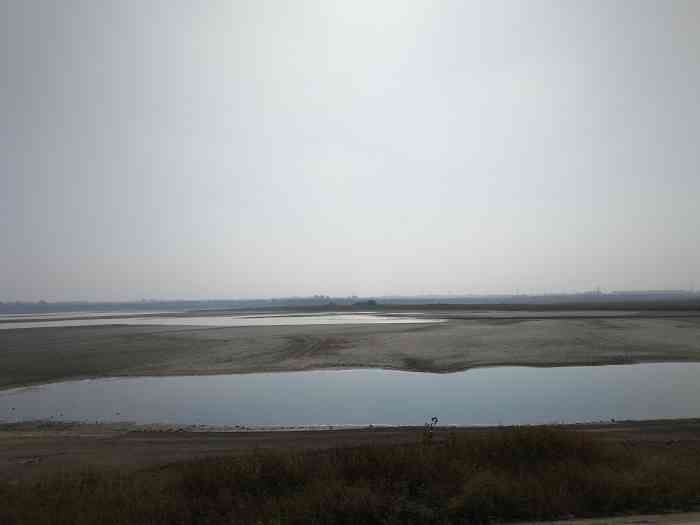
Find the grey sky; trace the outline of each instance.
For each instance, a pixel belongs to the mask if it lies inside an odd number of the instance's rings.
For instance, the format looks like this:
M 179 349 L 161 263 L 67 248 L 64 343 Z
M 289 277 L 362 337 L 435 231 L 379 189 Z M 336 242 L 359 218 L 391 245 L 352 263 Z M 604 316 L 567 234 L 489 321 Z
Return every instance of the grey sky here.
M 285 1 L 0 0 L 0 300 L 266 297 L 287 295 L 542 292 L 590 289 L 638 289 L 700 286 L 700 1 L 415 1 L 347 0 Z

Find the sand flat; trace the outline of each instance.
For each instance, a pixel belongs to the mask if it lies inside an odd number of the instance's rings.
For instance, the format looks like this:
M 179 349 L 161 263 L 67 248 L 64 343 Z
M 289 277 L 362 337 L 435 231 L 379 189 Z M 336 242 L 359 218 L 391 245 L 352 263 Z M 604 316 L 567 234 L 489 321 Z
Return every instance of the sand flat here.
M 596 365 L 639 362 L 700 361 L 700 317 L 677 317 L 642 318 L 633 316 L 624 318 L 510 319 L 451 319 L 446 322 L 417 324 L 268 326 L 236 327 L 124 326 L 101 326 L 0 330 L 0 389 L 72 379 L 117 376 L 218 374 L 321 369 L 326 368 L 365 368 L 370 367 L 443 373 L 483 366 L 519 365 L 542 366 Z

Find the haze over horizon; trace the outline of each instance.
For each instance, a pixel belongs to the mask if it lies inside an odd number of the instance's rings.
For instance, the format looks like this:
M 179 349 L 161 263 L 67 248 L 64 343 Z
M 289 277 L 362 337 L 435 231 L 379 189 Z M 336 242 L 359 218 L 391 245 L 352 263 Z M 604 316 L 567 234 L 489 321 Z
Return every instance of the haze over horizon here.
M 530 293 L 635 289 L 688 289 L 700 285 L 700 96 L 700 2 L 685 0 L 625 2 L 537 1 L 249 1 L 186 2 L 81 0 L 0 0 L 2 36 L 0 103 L 0 300 L 138 300 L 144 297 L 193 299 L 310 296 Z

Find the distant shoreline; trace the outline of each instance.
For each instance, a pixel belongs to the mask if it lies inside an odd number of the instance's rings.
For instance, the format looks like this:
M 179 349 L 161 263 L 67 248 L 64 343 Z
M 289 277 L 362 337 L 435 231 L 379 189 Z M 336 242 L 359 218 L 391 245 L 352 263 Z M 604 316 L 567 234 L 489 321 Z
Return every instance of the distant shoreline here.
M 438 296 L 336 297 L 324 296 L 301 298 L 260 299 L 242 300 L 155 300 L 151 301 L 97 302 L 81 301 L 59 302 L 0 302 L 0 315 L 53 313 L 83 311 L 88 312 L 116 312 L 133 310 L 145 314 L 157 311 L 170 311 L 186 313 L 206 313 L 256 311 L 279 311 L 322 312 L 331 309 L 350 311 L 373 309 L 379 311 L 412 309 L 431 310 L 435 309 L 450 310 L 481 310 L 485 309 L 542 311 L 553 310 L 619 309 L 626 310 L 700 310 L 700 291 L 686 290 L 665 291 L 555 294 L 523 295 L 501 294 L 465 296 Z

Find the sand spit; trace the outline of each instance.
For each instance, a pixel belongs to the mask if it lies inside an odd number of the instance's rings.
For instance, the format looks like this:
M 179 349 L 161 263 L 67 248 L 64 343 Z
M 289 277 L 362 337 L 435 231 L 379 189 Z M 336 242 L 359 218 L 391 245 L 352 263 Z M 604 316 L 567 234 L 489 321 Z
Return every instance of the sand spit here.
M 700 361 L 700 317 L 629 318 L 598 319 L 474 319 L 422 324 L 267 326 L 224 328 L 208 328 L 145 326 L 111 326 L 25 329 L 0 331 L 0 389 L 74 379 L 123 376 L 198 375 L 344 368 L 378 368 L 443 373 L 487 366 L 565 366 L 627 364 L 643 362 Z

